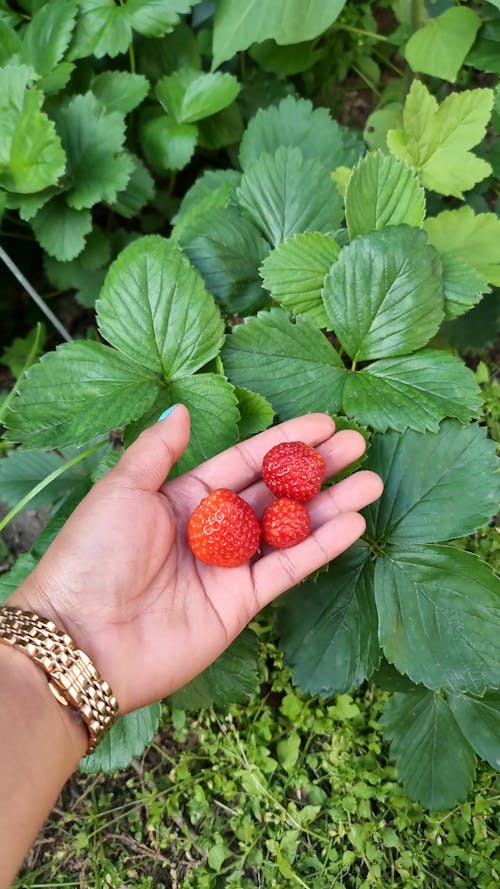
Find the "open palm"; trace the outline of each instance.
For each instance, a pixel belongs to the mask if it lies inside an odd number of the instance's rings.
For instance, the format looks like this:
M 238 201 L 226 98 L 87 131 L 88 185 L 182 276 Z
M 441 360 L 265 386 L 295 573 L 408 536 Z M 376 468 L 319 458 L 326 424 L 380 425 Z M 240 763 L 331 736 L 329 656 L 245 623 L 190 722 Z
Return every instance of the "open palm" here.
M 118 698 L 122 714 L 165 696 L 195 677 L 223 651 L 258 611 L 281 593 L 348 548 L 364 530 L 364 520 L 357 512 L 380 495 L 382 486 L 376 474 L 362 470 L 317 495 L 308 505 L 313 532 L 304 542 L 288 550 L 264 551 L 250 562 L 236 568 L 216 568 L 197 561 L 186 544 L 186 525 L 192 511 L 211 490 L 225 486 L 243 495 L 259 516 L 272 497 L 260 478 L 261 459 L 272 446 L 282 440 L 300 440 L 318 447 L 326 461 L 327 477 L 333 476 L 358 458 L 365 448 L 363 437 L 350 430 L 333 434 L 333 423 L 327 415 L 313 414 L 283 423 L 228 450 L 170 482 L 162 483 L 189 441 L 189 414 L 180 404 L 169 417 L 141 435 L 112 470 L 92 490 L 80 504 L 32 574 L 12 598 L 11 602 L 54 618 L 92 658 Z

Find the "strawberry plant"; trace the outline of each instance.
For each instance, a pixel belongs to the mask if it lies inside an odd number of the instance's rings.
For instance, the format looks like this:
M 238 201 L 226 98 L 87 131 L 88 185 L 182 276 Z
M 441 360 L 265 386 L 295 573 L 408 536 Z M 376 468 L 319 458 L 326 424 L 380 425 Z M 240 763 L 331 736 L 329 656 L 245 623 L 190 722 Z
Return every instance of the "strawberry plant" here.
M 257 111 L 244 129 L 244 103 L 231 61 L 224 72 L 205 71 L 202 4 L 188 3 L 41 3 L 26 27 L 6 3 L 1 5 L 0 26 L 6 37 L 0 72 L 0 105 L 5 113 L 0 178 L 8 220 L 14 210 L 31 226 L 45 253 L 45 272 L 59 289 L 76 289 L 83 304 L 94 305 L 98 335 L 63 344 L 37 362 L 28 354 L 14 392 L 0 406 L 8 455 L 0 464 L 1 499 L 15 511 L 35 490 L 41 504 L 54 506 L 52 520 L 32 550 L 0 582 L 1 599 L 28 573 L 89 484 L 115 462 L 119 454 L 108 446 L 109 431 L 121 429 L 125 447 L 169 405 L 181 401 L 190 409 L 193 435 L 174 472 L 180 473 L 272 423 L 311 411 L 328 411 L 341 427 L 361 428 L 369 443 L 366 464 L 384 478 L 384 494 L 366 513 L 366 536 L 342 557 L 286 595 L 275 609 L 276 632 L 297 686 L 328 698 L 373 680 L 392 692 L 382 721 L 408 795 L 435 809 L 467 796 L 478 756 L 499 766 L 500 662 L 498 651 L 500 582 L 487 565 L 456 542 L 486 525 L 497 508 L 500 486 L 495 448 L 482 421 L 482 393 L 473 372 L 449 345 L 459 323 L 466 324 L 500 284 L 500 221 L 478 192 L 496 179 L 495 158 L 487 148 L 486 127 L 498 130 L 498 92 L 484 86 L 434 95 L 420 79 L 412 82 L 405 100 L 376 109 L 366 141 L 306 99 L 291 94 Z M 234 18 L 235 2 L 218 0 L 212 23 L 214 68 L 246 48 L 257 66 L 275 66 L 283 44 L 302 42 L 303 58 L 354 29 L 342 2 L 311 4 L 311 21 L 261 15 L 261 3 L 247 3 L 245 26 Z M 241 699 L 256 683 L 257 636 L 248 629 L 222 658 L 178 695 L 183 707 Z M 436 76 L 455 81 L 455 71 L 482 52 L 491 22 L 464 32 L 464 8 L 414 33 L 401 21 L 398 38 L 410 65 L 425 73 L 428 53 L 451 31 L 458 35 Z M 114 770 L 142 750 L 157 729 L 158 705 L 122 718 L 83 768 Z M 213 168 L 204 169 L 174 208 L 175 171 L 187 166 L 195 151 L 208 151 L 234 146 Z M 132 70 L 99 69 L 101 62 L 122 54 Z M 102 220 L 119 217 L 129 227 L 105 233 Z M 303 85 L 314 81 L 313 61 L 300 70 Z M 178 19 L 193 7 L 192 28 Z

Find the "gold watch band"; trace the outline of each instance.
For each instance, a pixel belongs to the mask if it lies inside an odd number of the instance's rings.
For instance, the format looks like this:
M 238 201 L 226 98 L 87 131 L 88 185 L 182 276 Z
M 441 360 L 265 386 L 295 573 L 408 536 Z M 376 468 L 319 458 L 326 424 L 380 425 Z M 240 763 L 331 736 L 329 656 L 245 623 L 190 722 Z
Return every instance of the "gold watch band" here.
M 76 647 L 70 636 L 59 631 L 52 621 L 30 612 L 3 605 L 0 609 L 0 641 L 22 651 L 43 669 L 49 678 L 48 685 L 55 698 L 64 706 L 70 706 L 79 712 L 89 732 L 89 744 L 87 754 L 91 753 L 115 720 L 118 710 L 118 703 L 107 682 L 103 681 L 89 657 Z

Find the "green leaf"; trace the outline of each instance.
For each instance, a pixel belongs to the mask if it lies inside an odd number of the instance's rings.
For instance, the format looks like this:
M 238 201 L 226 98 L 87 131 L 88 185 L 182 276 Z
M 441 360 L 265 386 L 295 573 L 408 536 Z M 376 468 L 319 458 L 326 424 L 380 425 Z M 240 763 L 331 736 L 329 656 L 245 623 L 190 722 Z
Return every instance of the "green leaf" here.
M 125 135 L 125 124 L 123 115 L 116 111 L 108 112 L 90 91 L 83 95 L 76 95 L 60 108 L 56 116 L 56 123 L 67 157 L 68 164 L 69 188 L 65 195 L 69 206 L 78 210 L 91 207 L 102 200 L 112 203 L 119 192 L 125 189 L 134 165 L 131 157 L 123 151 Z
M 39 323 L 24 337 L 16 337 L 3 351 L 0 355 L 0 363 L 8 367 L 15 378 L 19 378 L 25 368 L 31 366 L 39 357 L 44 347 L 46 335 L 46 331 L 43 325 Z
M 465 315 L 443 325 L 442 331 L 448 343 L 462 354 L 477 354 L 494 343 L 500 326 L 500 303 L 498 289 L 487 295 Z
M 232 313 L 243 315 L 263 306 L 268 300 L 267 295 L 262 289 L 261 282 L 258 275 L 258 268 L 270 249 L 252 222 L 232 208 L 227 209 L 215 209 L 208 215 L 200 216 L 184 229 L 180 237 L 180 242 L 191 262 L 199 271 L 209 291 Z
M 500 494 L 500 481 L 494 443 L 488 439 L 485 429 L 477 424 L 464 427 L 454 420 L 442 422 L 439 432 L 435 434 L 424 434 L 408 431 L 404 436 L 392 432 L 374 437 L 366 466 L 382 475 L 384 490 L 380 499 L 366 510 L 367 527 L 371 538 L 400 546 L 451 539 L 471 533 L 485 524 L 495 512 Z
M 112 774 L 118 770 L 126 768 L 134 757 L 139 757 L 152 740 L 157 730 L 161 714 L 161 703 L 155 703 L 117 718 L 111 729 L 97 747 L 93 754 L 86 756 L 81 760 L 79 768 L 83 773 L 92 773 L 103 772 L 107 774 Z
M 326 696 L 347 691 L 360 685 L 375 669 L 381 657 L 377 634 L 377 616 L 373 591 L 373 567 L 368 546 L 359 541 L 329 566 L 328 571 L 320 573 L 317 579 L 305 581 L 286 595 L 284 605 L 277 610 L 277 630 L 285 660 L 292 668 L 294 682 L 305 691 Z
M 95 225 L 87 238 L 83 251 L 73 261 L 61 262 L 46 255 L 44 257 L 44 270 L 50 282 L 59 290 L 75 290 L 75 297 L 80 304 L 93 307 L 103 284 L 105 273 L 104 267 L 109 263 L 111 247 L 110 242 L 103 230 Z
M 40 79 L 38 84 L 41 90 L 48 96 L 54 95 L 61 91 L 68 83 L 75 67 L 74 63 L 62 61 L 53 70 Z
M 442 257 L 461 261 L 476 270 L 487 282 L 500 286 L 500 259 L 498 246 L 500 241 L 500 219 L 493 213 L 485 213 L 475 214 L 471 207 L 464 206 L 454 210 L 446 210 L 434 217 L 428 217 L 423 225 L 430 243 Z
M 5 439 L 22 443 L 26 449 L 60 448 L 70 444 L 80 445 L 101 434 L 122 426 L 143 414 L 158 395 L 159 383 L 150 374 L 109 347 L 91 341 L 78 341 L 60 346 L 55 351 L 48 353 L 28 371 L 10 411 L 4 421 L 8 429 Z
M 123 13 L 123 8 L 115 4 L 113 0 L 83 0 L 80 4 L 80 14 L 78 18 L 69 58 L 74 61 L 92 55 L 99 59 L 107 55 L 113 57 L 126 52 L 132 37 L 131 28 Z
M 209 117 L 205 118 L 199 122 L 198 129 L 200 147 L 211 151 L 215 151 L 225 147 L 232 146 L 240 142 L 244 129 L 243 118 L 239 106 L 235 100 L 230 105 Z
M 412 34 L 405 47 L 405 56 L 413 71 L 455 82 L 468 52 L 471 48 L 481 24 L 480 17 L 472 10 L 463 6 L 447 9 L 444 13 L 428 20 L 423 27 Z
M 171 381 L 195 372 L 218 353 L 223 342 L 224 327 L 221 317 L 212 297 L 205 288 L 202 278 L 174 244 L 157 235 L 141 237 L 128 245 L 110 267 L 96 308 L 98 326 L 102 336 L 123 353 L 128 360 L 148 369 L 150 373 Z
M 14 29 L 5 22 L 0 19 L 0 66 L 4 66 L 12 57 L 20 52 L 21 48 L 21 39 Z
M 346 219 L 350 238 L 382 229 L 386 226 L 403 224 L 421 228 L 425 214 L 425 193 L 417 178 L 406 164 L 397 160 L 391 155 L 384 155 L 379 151 L 363 157 L 354 168 L 346 191 Z
M 297 313 L 308 315 L 315 325 L 321 328 L 328 328 L 330 324 L 324 308 L 321 293 L 325 276 L 339 255 L 340 249 L 337 243 L 326 235 L 316 232 L 307 232 L 294 236 L 281 244 L 271 252 L 262 265 L 262 274 L 264 285 L 270 292 L 273 299 L 280 303 L 286 308 Z
M 75 0 L 52 0 L 36 11 L 23 33 L 20 61 L 32 66 L 38 74 L 44 75 L 50 74 L 62 59 L 70 42 L 75 23 L 77 7 Z
M 237 194 L 237 201 L 273 246 L 295 234 L 309 230 L 327 233 L 339 227 L 343 214 L 342 201 L 339 193 L 324 167 L 317 160 L 304 158 L 299 149 L 280 147 L 274 155 L 264 154 L 243 176 Z
M 271 404 L 262 396 L 243 387 L 236 387 L 235 392 L 238 402 L 238 409 L 240 414 L 239 427 L 239 438 L 244 439 L 256 434 L 266 429 L 271 426 L 275 415 Z
M 485 279 L 479 271 L 467 262 L 466 262 L 451 254 L 441 255 L 441 259 L 443 271 L 444 300 L 445 316 L 447 320 L 463 315 L 478 302 L 483 294 L 491 292 Z
M 10 452 L 5 459 L 0 460 L 0 487 L 2 503 L 10 508 L 15 506 L 33 488 L 53 472 L 61 467 L 67 460 L 63 454 L 48 452 L 25 452 L 15 449 Z M 87 472 L 79 464 L 52 483 L 30 501 L 29 509 L 41 509 L 49 507 L 59 500 L 68 495 L 77 483 L 81 482 Z
M 279 44 L 293 44 L 312 39 L 322 33 L 337 19 L 345 4 L 345 0 L 309 0 L 305 9 L 302 0 L 276 0 L 271 4 L 263 4 L 258 0 L 249 0 L 241 6 L 229 0 L 217 0 L 214 27 L 213 52 L 213 68 L 217 67 L 223 62 L 231 58 L 236 52 L 247 49 L 251 44 L 272 38 Z
M 276 755 L 279 763 L 288 772 L 292 771 L 296 763 L 299 756 L 301 744 L 301 736 L 296 733 L 291 733 L 283 740 L 278 742 L 276 746 Z M 292 872 L 289 876 L 293 875 L 293 870 L 289 868 Z
M 368 147 L 371 151 L 380 150 L 387 153 L 387 133 L 393 129 L 399 129 L 403 126 L 402 113 L 402 103 L 398 101 L 388 103 L 381 108 L 378 108 L 368 116 L 363 133 L 363 137 Z
M 449 705 L 463 734 L 475 752 L 489 763 L 495 769 L 500 770 L 500 691 L 496 689 L 489 689 L 481 698 L 470 695 L 460 694 L 448 696 Z
M 440 421 L 446 417 L 455 417 L 466 424 L 472 416 L 479 416 L 482 402 L 480 390 L 472 373 L 460 359 L 443 350 L 425 349 L 410 356 L 391 359 L 384 359 L 370 364 L 362 370 L 349 373 L 345 382 L 342 400 L 343 409 L 348 416 L 355 417 L 357 421 L 378 431 L 383 432 L 390 428 L 401 432 L 408 428 L 421 432 L 428 430 L 437 433 Z
M 464 63 L 466 65 L 482 71 L 500 74 L 500 60 L 499 56 L 500 30 L 498 26 L 498 17 L 492 17 L 489 22 L 490 14 L 485 13 L 485 20 L 477 36 L 474 44 L 467 56 Z M 489 0 L 490 3 L 498 7 L 498 0 Z
M 304 158 L 321 162 L 328 172 L 342 165 L 350 166 L 365 150 L 360 142 L 355 158 L 351 158 L 352 153 L 347 144 L 348 131 L 333 120 L 326 108 L 314 108 L 309 100 L 288 96 L 277 105 L 259 109 L 249 123 L 241 141 L 239 157 L 242 169 L 246 171 L 265 153 L 274 155 L 280 147 L 300 148 Z
M 155 190 L 154 181 L 140 158 L 135 155 L 130 155 L 134 165 L 128 182 L 124 190 L 118 193 L 114 202 L 110 205 L 112 210 L 128 219 L 138 216 L 147 203 L 151 201 L 154 196 Z
M 408 796 L 430 810 L 452 807 L 457 801 L 465 800 L 472 786 L 475 770 L 475 755 L 463 736 L 447 703 L 441 696 L 425 689 L 419 689 L 408 693 L 395 693 L 385 705 L 382 721 L 386 737 L 391 740 L 390 754 L 396 760 L 399 778 Z
M 468 691 L 482 695 L 487 687 L 497 684 L 500 668 L 500 651 L 498 644 L 500 629 L 500 579 L 495 576 L 488 565 L 472 554 L 450 546 L 428 544 L 400 549 L 389 547 L 384 555 L 378 558 L 375 567 L 375 595 L 379 620 L 379 636 L 386 658 L 415 683 L 421 683 L 433 690 L 442 689 L 452 692 Z
M 291 53 L 288 46 L 280 46 L 273 40 L 266 40 L 261 43 L 255 44 L 250 48 L 249 54 L 263 70 L 288 76 L 308 70 L 321 59 L 322 53 L 316 47 L 316 41 L 306 41 L 299 43 L 295 43 Z
M 123 8 L 124 14 L 132 27 L 142 35 L 153 37 L 161 37 L 172 30 L 180 21 L 180 15 L 188 13 L 200 0 L 127 0 Z
M 41 109 L 44 99 L 43 92 L 29 87 L 35 73 L 25 65 L 10 65 L 0 70 L 0 117 L 2 121 L 2 127 L 0 135 L 0 186 L 10 191 L 25 194 L 41 191 L 51 185 L 56 184 L 64 171 L 66 160 L 62 145 L 53 123 Z
M 32 226 L 37 239 L 41 247 L 50 255 L 61 261 L 67 261 L 71 260 L 80 254 L 84 248 L 86 237 L 92 228 L 92 219 L 90 211 L 86 209 L 78 210 L 68 206 L 63 196 L 52 199 L 37 212 L 32 221 Z
M 192 681 L 168 698 L 169 704 L 178 709 L 187 710 L 198 710 L 213 706 L 226 708 L 230 703 L 243 701 L 258 689 L 258 639 L 254 632 L 247 628 L 238 637 L 214 662 Z
M 140 105 L 148 93 L 150 88 L 149 81 L 141 74 L 137 74 L 124 71 L 104 71 L 96 76 L 92 82 L 91 87 L 92 92 L 103 106 L 110 112 L 115 111 L 121 114 L 127 114 Z
M 273 309 L 269 312 L 262 312 L 234 328 L 222 351 L 222 357 L 225 370 L 233 383 L 263 395 L 272 405 L 282 420 L 315 411 L 334 413 L 338 411 L 346 372 L 338 355 L 326 338 L 307 316 L 298 316 L 293 323 L 287 313 L 279 309 Z
M 207 74 L 192 68 L 182 68 L 166 76 L 157 83 L 155 90 L 156 96 L 166 111 L 174 118 L 177 123 L 193 123 L 216 113 L 225 108 L 233 102 L 239 91 L 239 84 L 235 77 L 229 74 L 220 72 Z
M 477 89 L 449 94 L 440 106 L 421 81 L 415 80 L 408 95 L 403 113 L 403 130 L 389 130 L 387 141 L 390 151 L 401 160 L 405 161 L 416 171 L 424 186 L 441 194 L 463 198 L 463 191 L 468 191 L 491 173 L 491 166 L 469 150 L 483 139 L 493 104 L 493 91 L 488 89 Z
M 231 203 L 241 179 L 241 173 L 235 170 L 229 169 L 227 170 L 206 170 L 185 193 L 178 210 L 172 220 L 176 225 L 176 231 L 182 230 L 192 221 L 219 208 L 225 208 Z
M 404 355 L 421 348 L 436 333 L 444 314 L 443 309 L 441 265 L 437 253 L 427 245 L 427 238 L 421 231 L 404 226 L 390 226 L 382 231 L 359 237 L 341 251 L 339 258 L 325 279 L 323 293 L 324 305 L 339 341 L 354 361 Z
M 189 162 L 194 152 L 197 143 L 198 133 L 196 125 L 190 124 L 178 124 L 172 119 L 166 116 L 162 116 L 151 120 L 144 124 L 140 131 L 140 140 L 146 159 L 151 166 L 160 173 L 166 171 L 183 169 Z

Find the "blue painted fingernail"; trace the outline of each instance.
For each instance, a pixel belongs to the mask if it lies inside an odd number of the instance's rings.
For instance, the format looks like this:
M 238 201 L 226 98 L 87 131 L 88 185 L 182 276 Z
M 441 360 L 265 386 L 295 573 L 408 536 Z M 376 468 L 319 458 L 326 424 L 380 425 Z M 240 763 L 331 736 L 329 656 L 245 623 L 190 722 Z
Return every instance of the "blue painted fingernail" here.
M 164 411 L 158 418 L 157 422 L 159 422 L 163 420 L 172 413 L 173 409 L 174 410 L 176 406 L 175 404 Z

